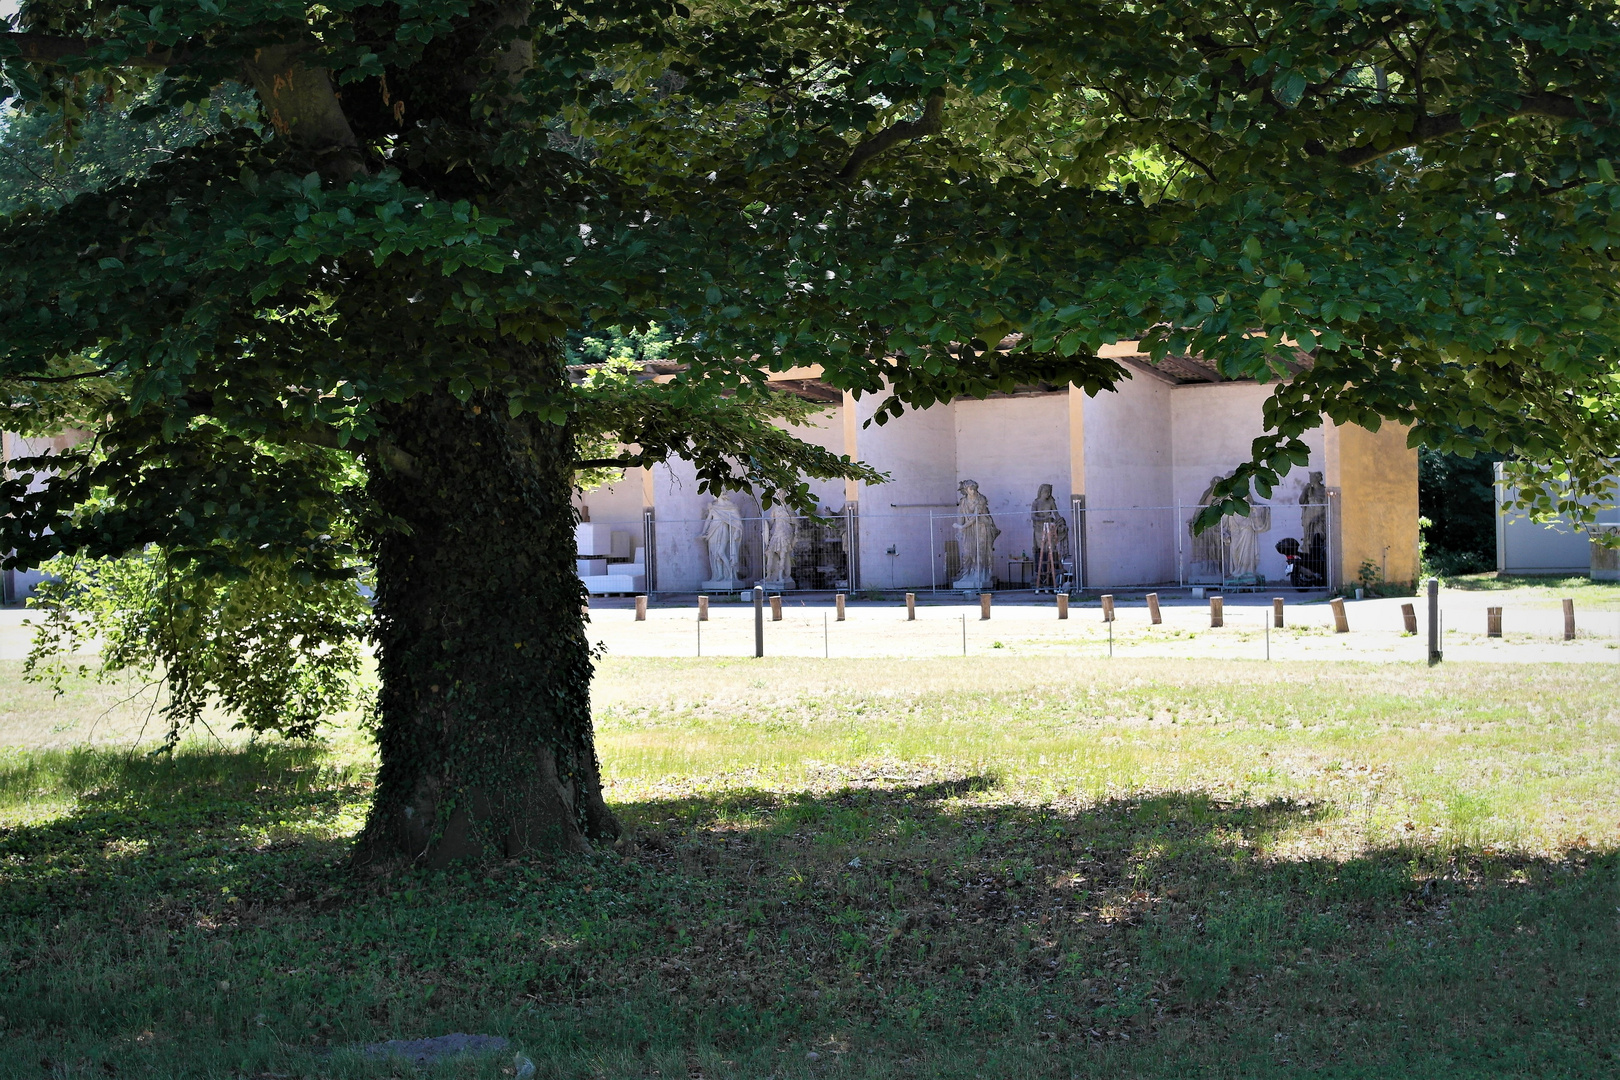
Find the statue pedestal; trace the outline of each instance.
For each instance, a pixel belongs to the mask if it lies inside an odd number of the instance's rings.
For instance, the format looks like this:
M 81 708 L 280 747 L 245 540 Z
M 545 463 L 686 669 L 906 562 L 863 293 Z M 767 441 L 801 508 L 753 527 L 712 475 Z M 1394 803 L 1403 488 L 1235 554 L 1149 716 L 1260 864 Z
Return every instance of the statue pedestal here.
M 777 580 L 763 580 L 758 583 L 769 594 L 796 589 L 796 583 L 792 578 Z
M 993 586 L 993 580 L 989 574 L 975 574 L 960 578 L 952 583 L 952 588 L 976 595 L 982 592 L 991 590 Z
M 713 579 L 700 582 L 700 590 L 705 593 L 730 592 L 738 592 L 750 587 L 747 583 L 738 579 Z

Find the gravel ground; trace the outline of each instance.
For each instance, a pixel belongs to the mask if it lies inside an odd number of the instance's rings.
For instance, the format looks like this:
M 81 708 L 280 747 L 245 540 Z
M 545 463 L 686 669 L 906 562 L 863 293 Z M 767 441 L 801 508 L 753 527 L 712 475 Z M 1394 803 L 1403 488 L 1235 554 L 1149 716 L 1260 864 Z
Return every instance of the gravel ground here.
M 1028 655 L 1107 655 L 1111 643 L 1096 597 L 1072 603 L 1067 621 L 1058 619 L 1054 597 L 998 593 L 989 620 L 981 620 L 978 603 L 919 594 L 915 621 L 907 621 L 903 598 L 848 603 L 846 622 L 837 622 L 830 596 L 784 598 L 782 621 L 773 622 L 766 607 L 765 648 L 768 656 L 909 657 L 987 654 L 997 648 Z M 1333 614 L 1327 599 L 1285 592 L 1285 628 L 1268 630 L 1272 610 L 1270 594 L 1224 596 L 1224 627 L 1211 628 L 1208 600 L 1161 592 L 1162 624 L 1152 626 L 1142 594 L 1117 596 L 1112 648 L 1116 656 L 1266 659 L 1279 660 L 1426 661 L 1426 600 L 1421 597 L 1346 600 L 1350 633 L 1335 633 Z M 1484 592 L 1444 591 L 1441 602 L 1445 657 L 1450 660 L 1620 663 L 1620 607 L 1608 599 L 1577 599 L 1577 638 L 1565 642 L 1560 600 L 1534 588 Z M 712 598 L 708 623 L 697 623 L 695 596 L 655 598 L 644 622 L 635 622 L 632 599 L 593 598 L 588 636 L 614 656 L 697 656 L 713 656 L 752 656 L 754 625 L 752 604 Z M 1486 607 L 1502 606 L 1504 637 L 1486 638 Z M 1420 634 L 1404 634 L 1402 606 L 1415 604 Z

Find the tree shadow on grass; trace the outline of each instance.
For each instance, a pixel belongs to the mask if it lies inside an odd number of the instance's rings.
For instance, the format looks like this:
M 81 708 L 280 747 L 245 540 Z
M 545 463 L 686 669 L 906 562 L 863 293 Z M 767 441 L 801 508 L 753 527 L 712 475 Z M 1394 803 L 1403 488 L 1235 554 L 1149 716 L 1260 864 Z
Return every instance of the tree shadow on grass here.
M 50 887 L 5 931 L 11 956 L 50 955 L 52 963 L 14 963 L 0 981 L 11 1029 L 32 1055 L 67 1060 L 121 1046 L 120 1075 L 168 1075 L 181 1059 L 203 1069 L 228 1046 L 235 1071 L 375 1075 L 383 1068 L 325 1052 L 332 1046 L 461 1030 L 507 1034 L 549 1075 L 688 1076 L 1332 1076 L 1599 1075 L 1614 1066 L 1617 863 L 1613 852 L 1532 858 L 1396 845 L 1336 856 L 1329 847 L 1357 830 L 1326 807 L 1294 802 L 1230 803 L 1193 791 L 1032 805 L 1002 795 L 993 776 L 879 775 L 787 793 L 737 788 L 619 804 L 628 839 L 595 857 L 519 860 L 478 870 L 357 877 L 332 866 L 332 840 L 302 825 L 365 795 L 348 780 L 297 773 L 297 756 L 119 773 L 65 818 L 5 834 L 1 900 L 38 872 L 68 877 L 100 857 L 98 888 Z M 210 913 L 142 952 L 138 914 L 162 899 Z M 202 822 L 210 836 L 244 836 L 284 822 L 288 847 L 189 847 Z M 126 858 L 85 855 L 139 838 L 150 846 Z
M 190 746 L 161 755 L 99 748 L 13 752 L 0 758 L 0 804 L 26 820 L 31 807 L 46 807 L 37 821 L 0 830 L 0 911 L 19 915 L 64 906 L 116 902 L 120 896 L 196 893 L 206 877 L 216 893 L 246 876 L 237 856 L 252 855 L 264 860 L 251 869 L 262 878 L 270 864 L 280 860 L 332 862 L 347 851 L 341 820 L 369 790 L 369 780 L 356 770 L 331 767 L 324 747 L 317 743 L 265 742 L 239 747 Z M 48 808 L 60 804 L 66 811 L 55 815 Z

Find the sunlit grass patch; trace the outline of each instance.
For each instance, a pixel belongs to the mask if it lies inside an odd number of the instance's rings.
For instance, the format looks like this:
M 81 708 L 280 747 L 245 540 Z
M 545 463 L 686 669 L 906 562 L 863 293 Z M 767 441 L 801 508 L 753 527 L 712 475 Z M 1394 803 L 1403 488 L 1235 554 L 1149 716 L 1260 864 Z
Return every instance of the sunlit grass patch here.
M 6 1044 L 0 1076 L 80 1075 L 232 1077 L 392 1075 L 346 1050 L 359 1042 L 462 1031 L 506 1034 L 550 1077 L 940 1077 L 1425 1076 L 1603 1075 L 1615 1062 L 1613 957 L 1620 954 L 1616 673 L 1600 668 L 1352 665 L 1120 662 L 1002 656 L 964 661 L 606 661 L 596 688 L 600 752 L 626 839 L 588 858 L 533 858 L 446 873 L 353 871 L 345 855 L 365 812 L 374 760 L 352 726 L 324 745 L 201 741 L 152 757 L 141 747 L 16 747 L 0 756 L 0 991 Z M 447 1071 L 494 1078 L 511 1062 L 491 1059 Z

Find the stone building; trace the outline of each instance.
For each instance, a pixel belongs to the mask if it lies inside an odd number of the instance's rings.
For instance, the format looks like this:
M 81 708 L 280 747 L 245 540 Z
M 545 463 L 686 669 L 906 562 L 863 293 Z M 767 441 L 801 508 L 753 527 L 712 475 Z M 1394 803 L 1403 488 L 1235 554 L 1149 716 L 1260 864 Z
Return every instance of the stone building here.
M 1379 432 L 1328 423 L 1306 435 L 1311 463 L 1290 473 L 1249 522 L 1230 518 L 1220 531 L 1194 538 L 1188 526 L 1212 482 L 1248 458 L 1271 387 L 1248 380 L 1223 380 L 1207 362 L 1179 357 L 1154 366 L 1127 342 L 1107 350 L 1133 375 L 1115 390 L 1089 398 L 1076 388 L 1039 386 L 982 399 L 961 399 L 867 427 L 879 397 L 854 398 L 829 387 L 814 369 L 786 371 L 772 380 L 828 407 L 800 437 L 868 463 L 891 477 L 881 486 L 837 481 L 811 484 L 831 523 L 801 529 L 793 578 L 801 588 L 950 590 L 964 558 L 956 519 L 961 481 L 976 480 L 996 525 L 994 575 L 998 588 L 1052 584 L 1030 511 L 1041 485 L 1050 484 L 1066 527 L 1057 584 L 1081 588 L 1212 584 L 1226 588 L 1271 587 L 1291 580 L 1286 541 L 1295 540 L 1308 572 L 1313 565 L 1330 586 L 1353 586 L 1363 579 L 1412 583 L 1418 575 L 1417 451 L 1406 447 L 1406 429 L 1386 424 Z M 695 592 L 709 573 L 702 521 L 712 498 L 699 492 L 692 468 L 674 459 L 579 496 L 593 550 L 614 551 L 611 562 L 581 563 L 592 591 Z M 762 576 L 765 531 L 756 499 L 733 493 L 746 525 L 737 575 L 749 581 Z M 609 571 L 617 576 L 611 586 L 590 580 Z

